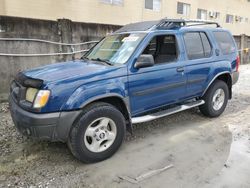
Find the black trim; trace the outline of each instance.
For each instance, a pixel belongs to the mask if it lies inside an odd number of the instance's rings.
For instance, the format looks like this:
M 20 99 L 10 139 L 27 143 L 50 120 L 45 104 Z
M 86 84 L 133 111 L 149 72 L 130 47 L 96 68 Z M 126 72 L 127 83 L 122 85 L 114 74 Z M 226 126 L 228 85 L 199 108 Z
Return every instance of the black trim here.
M 199 79 L 195 79 L 189 80 L 188 79 L 187 84 L 193 84 L 205 81 L 207 79 L 205 78 L 197 78 Z
M 186 85 L 186 82 L 180 82 L 178 83 L 170 84 L 162 86 L 152 88 L 146 89 L 142 91 L 133 92 L 132 95 L 135 96 L 140 96 L 149 94 L 162 91 L 165 90 L 167 90 L 183 86 L 184 85 Z
M 39 89 L 41 88 L 43 84 L 43 80 L 37 79 L 32 78 L 28 77 L 21 72 L 20 72 L 16 75 L 15 80 L 16 82 L 25 87 L 31 87 Z

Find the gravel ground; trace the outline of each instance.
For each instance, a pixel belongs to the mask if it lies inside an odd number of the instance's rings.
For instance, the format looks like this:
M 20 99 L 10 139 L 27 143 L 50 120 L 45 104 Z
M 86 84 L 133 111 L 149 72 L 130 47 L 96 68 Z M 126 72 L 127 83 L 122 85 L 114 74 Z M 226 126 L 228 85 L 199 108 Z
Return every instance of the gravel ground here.
M 10 117 L 7 103 L 0 104 L 0 187 L 112 187 L 229 187 L 249 187 L 250 183 L 250 93 L 250 65 L 242 65 L 240 80 L 234 88 L 234 93 L 233 98 L 229 103 L 225 112 L 221 117 L 214 119 L 210 119 L 202 116 L 196 108 L 148 123 L 134 125 L 134 135 L 128 135 L 121 149 L 111 158 L 105 161 L 98 163 L 89 165 L 83 164 L 76 160 L 70 153 L 65 144 L 59 143 L 39 142 L 24 138 L 17 132 Z M 123 175 L 134 177 L 154 169 L 161 168 L 171 164 L 175 167 L 143 181 L 137 184 L 132 184 L 117 177 Z

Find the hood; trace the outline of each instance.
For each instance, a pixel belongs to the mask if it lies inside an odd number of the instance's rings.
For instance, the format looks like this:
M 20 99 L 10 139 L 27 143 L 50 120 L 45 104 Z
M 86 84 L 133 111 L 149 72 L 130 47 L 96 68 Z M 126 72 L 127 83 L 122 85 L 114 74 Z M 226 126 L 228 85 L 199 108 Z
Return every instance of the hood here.
M 115 70 L 118 67 L 112 66 L 113 67 L 104 65 L 88 62 L 82 60 L 79 60 L 75 61 L 70 61 L 61 63 L 57 63 L 37 68 L 25 71 L 23 73 L 28 77 L 37 79 L 42 80 L 48 83 L 48 82 L 52 82 L 57 81 L 69 79 L 81 77 L 87 77 L 92 75 L 101 74 Z

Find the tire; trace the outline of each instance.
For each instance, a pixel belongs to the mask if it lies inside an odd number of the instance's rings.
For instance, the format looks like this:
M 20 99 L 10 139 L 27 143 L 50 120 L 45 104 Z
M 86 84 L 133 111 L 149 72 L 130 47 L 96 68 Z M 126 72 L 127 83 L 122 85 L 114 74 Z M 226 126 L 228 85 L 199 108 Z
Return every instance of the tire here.
M 85 163 L 92 163 L 102 161 L 110 157 L 118 150 L 122 143 L 124 139 L 125 135 L 125 119 L 122 113 L 116 108 L 108 103 L 99 102 L 90 105 L 83 110 L 83 112 L 71 129 L 68 141 L 68 146 L 74 156 L 79 160 Z
M 200 106 L 199 108 L 202 114 L 208 117 L 210 117 L 212 118 L 220 116 L 224 111 L 227 105 L 228 100 L 229 96 L 229 90 L 227 84 L 223 81 L 219 80 L 215 80 L 214 82 L 209 88 L 205 94 L 202 98 L 205 102 L 205 104 Z M 222 97 L 223 95 L 224 92 L 224 98 Z M 217 104 L 216 101 L 219 101 Z M 221 96 L 222 98 L 219 97 Z

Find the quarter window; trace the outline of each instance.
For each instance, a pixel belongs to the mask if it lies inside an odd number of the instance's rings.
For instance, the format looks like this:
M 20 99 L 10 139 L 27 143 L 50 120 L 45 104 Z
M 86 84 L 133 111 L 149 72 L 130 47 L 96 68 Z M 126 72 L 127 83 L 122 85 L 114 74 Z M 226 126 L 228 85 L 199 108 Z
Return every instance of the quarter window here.
M 232 36 L 227 32 L 219 31 L 221 32 L 218 31 L 214 32 L 214 35 L 219 46 L 221 50 L 224 55 L 230 54 L 235 52 L 236 50 L 235 44 L 234 44 Z
M 189 59 L 197 59 L 209 57 L 211 55 L 212 49 L 209 41 L 206 34 L 203 32 L 191 32 L 184 34 L 184 38 L 187 54 Z

